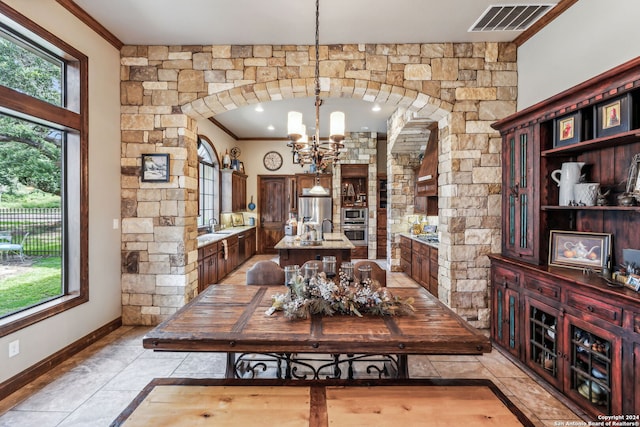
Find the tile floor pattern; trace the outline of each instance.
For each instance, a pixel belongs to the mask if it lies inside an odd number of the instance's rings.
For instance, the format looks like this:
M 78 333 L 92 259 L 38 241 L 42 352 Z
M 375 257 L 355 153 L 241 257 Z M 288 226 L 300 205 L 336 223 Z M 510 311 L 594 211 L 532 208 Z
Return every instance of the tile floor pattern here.
M 108 426 L 133 399 L 154 377 L 168 377 L 220 378 L 224 376 L 225 355 L 220 353 L 186 353 L 166 352 L 158 353 L 142 348 L 141 339 L 149 327 L 123 326 L 0 402 L 0 427 L 72 427 L 95 427 Z M 409 356 L 410 376 L 414 378 L 486 378 L 492 380 L 508 397 L 538 427 L 583 420 L 495 349 L 491 353 L 480 356 Z M 251 259 L 222 282 L 230 284 L 244 284 L 245 271 L 254 261 L 273 258 L 262 254 Z M 417 286 L 415 282 L 403 273 L 387 273 L 388 287 Z

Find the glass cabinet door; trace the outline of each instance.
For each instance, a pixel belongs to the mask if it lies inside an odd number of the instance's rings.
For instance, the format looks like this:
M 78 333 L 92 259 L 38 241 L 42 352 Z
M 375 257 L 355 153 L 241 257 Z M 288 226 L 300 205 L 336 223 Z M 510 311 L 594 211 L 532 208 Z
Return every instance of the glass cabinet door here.
M 541 304 L 538 304 L 530 302 L 527 303 L 526 313 L 527 325 L 527 347 L 526 352 L 528 365 L 555 383 L 561 381 L 562 363 L 559 342 L 560 337 L 558 334 L 558 319 L 556 311 Z
M 617 338 L 599 333 L 571 324 L 569 329 L 571 334 L 569 387 L 573 395 L 581 396 L 578 401 L 582 402 L 583 406 L 591 407 L 599 413 L 612 414 L 620 411 L 619 380 L 613 378 L 615 358 L 620 357 L 617 342 Z
M 534 224 L 534 210 L 535 206 L 534 193 L 533 163 L 534 155 L 534 146 L 531 127 L 515 131 L 505 136 L 503 142 L 503 161 L 505 165 L 503 169 L 503 251 L 505 255 L 512 256 L 531 262 L 536 262 L 533 234 Z

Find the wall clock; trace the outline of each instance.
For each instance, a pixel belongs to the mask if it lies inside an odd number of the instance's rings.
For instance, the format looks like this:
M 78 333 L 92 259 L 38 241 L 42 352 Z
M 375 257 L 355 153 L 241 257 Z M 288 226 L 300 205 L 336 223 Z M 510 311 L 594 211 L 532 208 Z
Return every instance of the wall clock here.
M 283 163 L 283 159 L 279 152 L 274 151 L 270 151 L 265 154 L 263 159 L 263 163 L 266 169 L 273 171 L 280 169 Z

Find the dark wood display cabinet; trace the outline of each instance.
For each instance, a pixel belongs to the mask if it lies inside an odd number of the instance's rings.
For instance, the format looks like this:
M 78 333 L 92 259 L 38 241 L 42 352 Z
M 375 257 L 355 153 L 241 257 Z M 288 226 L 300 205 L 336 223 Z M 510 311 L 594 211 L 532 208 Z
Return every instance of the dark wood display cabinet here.
M 503 187 L 502 192 L 503 211 L 502 254 L 491 255 L 492 339 L 505 353 L 569 398 L 595 419 L 600 415 L 640 414 L 640 293 L 608 282 L 600 274 L 598 268 L 581 270 L 548 265 L 551 230 L 608 234 L 612 236 L 611 267 L 621 264 L 623 248 L 640 249 L 640 233 L 636 232 L 640 214 L 640 206 L 619 206 L 618 196 L 627 191 L 627 182 L 633 156 L 640 152 L 640 57 L 493 124 L 502 134 Z M 561 202 L 559 187 L 550 175 L 567 162 L 584 162 L 582 172 L 588 182 L 596 182 L 609 195 L 605 205 Z M 603 113 L 611 105 L 621 106 L 612 127 Z M 571 132 L 562 133 L 567 119 L 572 124 Z M 596 256 L 606 263 L 608 253 L 602 252 Z

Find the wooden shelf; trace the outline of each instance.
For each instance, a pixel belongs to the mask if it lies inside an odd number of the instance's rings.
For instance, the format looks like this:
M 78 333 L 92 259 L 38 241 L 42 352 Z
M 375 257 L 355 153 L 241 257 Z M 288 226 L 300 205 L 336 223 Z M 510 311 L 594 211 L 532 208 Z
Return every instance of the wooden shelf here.
M 627 211 L 636 212 L 640 213 L 640 206 L 579 206 L 564 206 L 548 205 L 544 205 L 540 207 L 542 211 Z
M 591 150 L 598 150 L 610 147 L 634 143 L 640 141 L 640 129 L 635 129 L 630 131 L 610 136 L 598 138 L 580 142 L 575 144 L 559 147 L 541 151 L 541 156 L 546 157 L 556 157 L 567 156 Z

